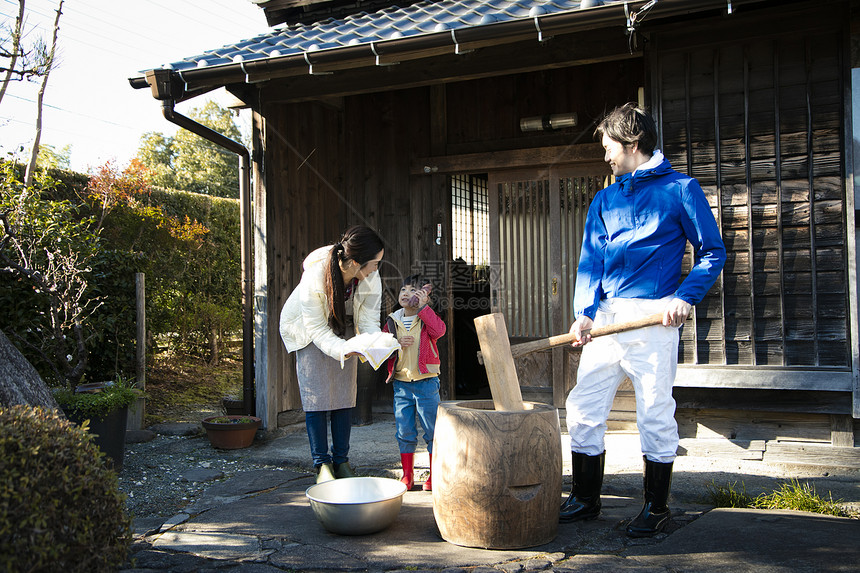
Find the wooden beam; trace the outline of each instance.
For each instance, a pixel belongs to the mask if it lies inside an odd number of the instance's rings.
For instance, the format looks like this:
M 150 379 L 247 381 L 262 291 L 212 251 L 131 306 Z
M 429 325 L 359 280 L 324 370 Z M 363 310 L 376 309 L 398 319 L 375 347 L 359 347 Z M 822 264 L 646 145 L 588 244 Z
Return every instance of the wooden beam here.
M 707 388 L 673 387 L 673 396 L 679 409 L 712 410 L 733 410 L 751 412 L 776 412 L 839 415 L 849 415 L 851 411 L 851 394 L 847 392 L 829 392 L 794 390 L 743 389 L 731 388 Z
M 353 62 L 349 68 L 345 63 L 337 64 L 343 69 L 325 68 L 331 75 L 316 75 L 306 74 L 269 81 L 265 87 L 268 103 L 286 103 L 316 99 L 322 96 L 341 96 L 400 89 L 534 71 L 621 60 L 641 57 L 641 52 L 630 53 L 625 36 L 609 37 L 600 30 L 556 37 L 540 43 L 536 39 L 498 46 L 489 46 L 464 54 L 455 54 L 453 45 L 446 48 L 449 53 L 433 57 L 380 65 Z
M 853 388 L 853 374 L 849 371 L 805 370 L 732 367 L 723 366 L 712 368 L 678 366 L 675 386 L 683 387 L 734 388 L 804 390 L 851 392 Z
M 269 328 L 273 318 L 269 314 L 269 301 L 275 306 L 275 298 L 270 298 L 269 280 L 270 258 L 271 253 L 270 242 L 273 238 L 270 234 L 267 202 L 269 195 L 269 187 L 267 179 L 264 175 L 262 158 L 265 153 L 265 138 L 268 120 L 259 112 L 259 106 L 253 111 L 252 122 L 252 130 L 253 184 L 254 200 L 253 204 L 254 238 L 253 248 L 254 252 L 254 334 L 256 405 L 256 415 L 262 419 L 263 429 L 274 430 L 278 429 L 279 391 L 288 382 L 277 374 L 277 366 L 282 360 L 288 362 L 285 358 L 286 350 L 276 334 L 269 345 L 269 337 L 273 330 Z
M 423 174 L 425 166 L 435 167 L 439 173 L 464 173 L 560 164 L 576 163 L 582 166 L 583 172 L 589 174 L 607 169 L 603 159 L 603 149 L 596 143 L 499 151 L 458 155 L 417 158 L 410 167 L 410 174 L 414 175 Z
M 766 440 L 738 440 L 686 438 L 679 441 L 678 455 L 704 457 L 727 458 L 742 460 L 750 460 L 761 461 L 764 456 Z
M 855 159 L 858 155 L 858 150 L 854 149 L 856 132 L 854 127 L 857 123 L 853 116 L 854 110 L 854 91 L 857 87 L 853 85 L 850 58 L 843 57 L 842 75 L 845 79 L 842 86 L 843 96 L 843 122 L 844 170 L 846 197 L 845 204 L 846 216 L 846 231 L 848 274 L 849 340 L 856 341 L 860 338 L 860 304 L 858 300 L 860 288 L 857 264 L 858 231 L 857 224 L 858 195 L 860 191 L 854 184 L 857 174 L 856 170 L 860 165 L 855 165 Z M 853 418 L 860 419 L 860 348 L 856 342 L 850 345 L 851 364 L 853 381 Z M 842 44 L 844 54 L 851 54 L 851 39 L 845 34 Z M 846 17 L 843 11 L 842 17 Z
M 794 443 L 767 441 L 763 461 L 767 463 L 798 464 L 807 464 L 820 467 L 825 466 L 851 468 L 860 469 L 860 448 L 848 447 L 836 447 L 829 445 L 821 444 Z

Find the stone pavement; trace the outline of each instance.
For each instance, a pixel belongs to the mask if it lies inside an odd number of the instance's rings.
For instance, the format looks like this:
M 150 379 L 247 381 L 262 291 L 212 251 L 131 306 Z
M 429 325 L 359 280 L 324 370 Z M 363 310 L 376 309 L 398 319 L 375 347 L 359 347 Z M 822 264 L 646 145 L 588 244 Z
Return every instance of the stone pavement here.
M 259 573 L 283 571 L 473 571 L 477 573 L 546 571 L 727 572 L 790 572 L 857 571 L 860 560 L 860 520 L 793 511 L 715 509 L 705 501 L 708 484 L 742 486 L 750 495 L 773 490 L 791 476 L 813 483 L 823 497 L 829 492 L 855 510 L 860 509 L 860 473 L 856 470 L 813 467 L 768 467 L 759 462 L 680 457 L 676 461 L 670 506 L 674 515 L 667 531 L 652 539 L 631 540 L 624 534 L 625 525 L 641 508 L 641 459 L 637 434 L 611 432 L 607 437 L 607 462 L 602 515 L 594 521 L 559 525 L 557 538 L 545 545 L 519 550 L 487 550 L 457 546 L 442 539 L 434 521 L 431 493 L 420 491 L 406 492 L 398 519 L 386 530 L 366 536 L 341 536 L 329 533 L 316 521 L 304 492 L 314 483 L 306 434 L 300 429 L 259 438 L 252 447 L 242 450 L 241 457 L 250 465 L 271 467 L 239 472 L 211 486 L 180 513 L 168 519 L 142 516 L 135 518 L 135 542 L 125 572 L 176 571 L 221 571 Z M 392 416 L 374 414 L 374 424 L 353 428 L 350 459 L 359 474 L 399 478 L 399 460 Z M 426 449 L 416 455 L 417 478 L 428 468 Z M 569 458 L 565 460 L 566 490 L 570 471 Z

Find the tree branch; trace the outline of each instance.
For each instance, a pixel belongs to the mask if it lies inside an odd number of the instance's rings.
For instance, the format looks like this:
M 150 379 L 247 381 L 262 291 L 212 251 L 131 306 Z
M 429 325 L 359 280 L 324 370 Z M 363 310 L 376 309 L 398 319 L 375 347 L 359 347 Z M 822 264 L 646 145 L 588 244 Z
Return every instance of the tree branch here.
M 25 7 L 25 0 L 19 0 L 19 9 L 15 24 L 11 34 L 12 44 L 12 51 L 11 51 L 9 68 L 5 70 L 6 74 L 0 86 L 0 102 L 1 102 L 8 86 L 9 81 L 14 70 L 17 59 L 21 50 L 21 32 L 23 24 L 24 11 Z M 26 77 L 22 75 L 21 78 Z

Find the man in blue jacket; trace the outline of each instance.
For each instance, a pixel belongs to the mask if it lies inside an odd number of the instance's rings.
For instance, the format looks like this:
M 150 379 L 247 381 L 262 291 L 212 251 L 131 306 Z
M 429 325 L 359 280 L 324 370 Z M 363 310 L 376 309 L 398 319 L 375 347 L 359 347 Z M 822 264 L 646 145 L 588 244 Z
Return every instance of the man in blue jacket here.
M 667 504 L 678 437 L 672 388 L 677 368 L 679 331 L 694 305 L 702 299 L 718 277 L 725 262 L 726 251 L 711 209 L 697 180 L 674 171 L 656 147 L 658 134 L 652 117 L 634 104 L 627 104 L 610 112 L 596 128 L 616 182 L 597 193 L 589 208 L 578 269 L 574 298 L 575 321 L 569 330 L 577 337 L 574 346 L 583 346 L 575 387 L 566 399 L 567 419 L 572 451 L 572 492 L 561 508 L 560 521 L 567 522 L 598 517 L 605 459 L 604 438 L 610 411 L 617 388 L 629 376 L 635 389 L 638 427 L 644 462 L 644 507 L 626 528 L 630 537 L 650 537 L 662 530 L 671 515 Z M 663 314 L 663 324 L 591 340 L 590 328 L 632 320 L 656 313 Z M 688 241 L 694 248 L 694 266 L 681 282 L 682 261 Z

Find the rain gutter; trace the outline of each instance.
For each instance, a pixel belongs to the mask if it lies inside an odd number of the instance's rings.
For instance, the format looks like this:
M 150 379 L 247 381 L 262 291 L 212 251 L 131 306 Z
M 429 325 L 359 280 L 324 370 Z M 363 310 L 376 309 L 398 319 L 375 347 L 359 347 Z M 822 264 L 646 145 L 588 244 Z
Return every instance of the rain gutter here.
M 239 181 L 241 242 L 241 270 L 243 281 L 243 410 L 246 415 L 255 415 L 253 335 L 253 319 L 251 306 L 253 286 L 251 264 L 251 211 L 250 188 L 250 153 L 245 146 L 191 119 L 176 112 L 174 108 L 175 102 L 171 99 L 164 99 L 162 103 L 163 115 L 167 120 L 200 136 L 238 155 L 240 160 L 240 176 Z
M 451 53 L 462 54 L 481 47 L 511 43 L 531 38 L 543 41 L 557 35 L 615 26 L 628 26 L 628 16 L 649 3 L 644 0 L 616 3 L 553 14 L 538 14 L 526 19 L 454 29 L 408 37 L 247 61 L 238 60 L 232 63 L 184 70 L 164 70 L 169 72 L 180 100 L 220 86 L 241 83 L 253 83 L 289 76 L 325 74 L 333 71 L 390 64 Z M 766 0 L 658 0 L 647 14 L 650 20 L 675 17 L 703 11 L 724 9 L 732 11 L 739 6 L 762 2 Z M 129 78 L 130 85 L 137 89 L 149 87 L 148 77 Z

